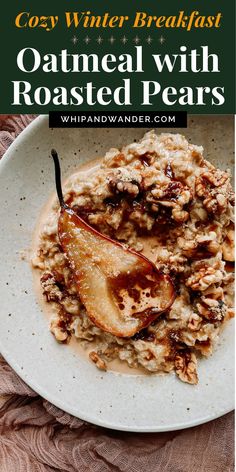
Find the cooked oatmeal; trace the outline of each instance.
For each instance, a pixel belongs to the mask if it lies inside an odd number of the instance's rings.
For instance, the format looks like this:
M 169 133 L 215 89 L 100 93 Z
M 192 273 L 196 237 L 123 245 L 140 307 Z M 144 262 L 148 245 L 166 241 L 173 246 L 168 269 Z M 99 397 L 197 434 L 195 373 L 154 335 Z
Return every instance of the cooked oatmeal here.
M 211 354 L 223 325 L 233 314 L 233 288 L 234 235 L 233 216 L 234 195 L 230 183 L 230 173 L 216 168 L 203 158 L 203 148 L 189 143 L 184 136 L 177 134 L 162 134 L 157 136 L 154 131 L 147 132 L 141 141 L 133 143 L 120 150 L 111 148 L 94 171 L 87 174 L 79 171 L 68 179 L 63 188 L 65 202 L 93 228 L 132 249 L 145 255 L 154 262 L 159 271 L 170 276 L 174 284 L 176 297 L 171 307 L 147 327 L 129 338 L 118 337 L 102 330 L 91 321 L 80 299 L 73 272 L 61 247 L 58 236 L 58 223 L 59 205 L 55 199 L 41 232 L 39 246 L 32 260 L 33 267 L 41 270 L 41 285 L 46 302 L 52 306 L 54 313 L 50 322 L 51 331 L 59 342 L 69 342 L 72 335 L 87 349 L 91 344 L 89 358 L 99 369 L 106 370 L 111 360 L 118 359 L 127 363 L 130 368 L 141 367 L 150 372 L 169 372 L 174 370 L 182 381 L 194 384 L 198 383 L 197 358 Z

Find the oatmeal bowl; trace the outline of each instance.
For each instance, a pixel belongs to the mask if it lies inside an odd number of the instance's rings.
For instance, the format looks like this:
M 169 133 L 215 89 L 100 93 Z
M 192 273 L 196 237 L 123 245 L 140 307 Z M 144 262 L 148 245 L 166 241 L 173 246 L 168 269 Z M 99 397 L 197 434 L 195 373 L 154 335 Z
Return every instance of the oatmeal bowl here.
M 28 220 L 15 247 L 25 260 L 17 263 L 21 274 L 21 292 L 27 292 L 18 305 L 14 299 L 14 311 L 19 315 L 8 317 L 7 341 L 3 340 L 3 354 L 24 380 L 43 396 L 61 408 L 83 419 L 112 428 L 136 431 L 161 431 L 186 427 L 207 421 L 232 409 L 233 401 L 230 391 L 233 374 L 232 349 L 233 342 L 234 242 L 234 196 L 231 184 L 232 154 L 232 124 L 229 117 L 192 117 L 188 130 L 95 130 L 48 130 L 45 118 L 39 117 L 28 129 L 25 174 L 21 210 L 24 215 L 30 205 Z M 21 332 L 19 345 L 7 353 L 16 333 L 13 318 Z M 24 140 L 16 149 L 12 158 L 17 164 L 17 153 L 23 153 Z M 54 189 L 53 158 L 55 163 L 57 195 Z M 40 141 L 42 134 L 46 137 L 42 151 Z M 36 180 L 29 185 L 28 173 Z M 18 351 L 18 362 L 10 357 Z M 38 156 L 32 163 L 32 152 Z M 60 179 L 60 165 L 63 177 L 62 185 Z M 37 198 L 31 198 L 33 188 Z M 19 299 L 19 292 L 12 298 Z M 209 125 L 212 133 L 209 139 Z

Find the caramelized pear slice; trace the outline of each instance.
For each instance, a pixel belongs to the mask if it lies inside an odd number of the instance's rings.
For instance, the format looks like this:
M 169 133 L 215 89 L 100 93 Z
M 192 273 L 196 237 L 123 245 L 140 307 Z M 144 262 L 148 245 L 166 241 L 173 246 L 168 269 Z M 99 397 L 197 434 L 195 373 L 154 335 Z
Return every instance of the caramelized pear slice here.
M 61 206 L 61 210 L 58 223 L 58 233 L 61 245 L 70 265 L 78 288 L 78 292 L 90 318 L 96 326 L 118 337 L 130 337 L 148 325 L 160 314 L 169 309 L 175 298 L 173 283 L 169 277 L 159 272 L 151 261 L 137 253 L 125 248 L 120 244 L 103 235 L 91 227 L 64 203 L 61 189 L 59 163 L 57 154 L 52 151 L 56 169 L 56 176 L 58 195 Z

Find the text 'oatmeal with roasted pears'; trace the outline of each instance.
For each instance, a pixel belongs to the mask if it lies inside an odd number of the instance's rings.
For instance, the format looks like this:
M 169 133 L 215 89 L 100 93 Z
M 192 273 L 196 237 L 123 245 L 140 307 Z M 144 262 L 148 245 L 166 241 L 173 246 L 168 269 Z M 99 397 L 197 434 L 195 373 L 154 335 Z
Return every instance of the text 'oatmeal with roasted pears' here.
M 106 370 L 110 361 L 117 359 L 127 363 L 130 368 L 141 368 L 151 372 L 169 372 L 174 370 L 182 381 L 194 384 L 198 383 L 197 358 L 210 355 L 219 337 L 222 327 L 233 314 L 233 294 L 234 232 L 233 215 L 234 195 L 231 188 L 229 171 L 220 170 L 203 158 L 203 147 L 191 144 L 181 134 L 157 134 L 150 130 L 142 139 L 123 148 L 109 150 L 94 171 L 89 173 L 79 171 L 71 176 L 63 187 L 64 202 L 60 213 L 59 203 L 55 199 L 43 225 L 39 245 L 32 259 L 33 267 L 39 269 L 42 290 L 46 301 L 53 309 L 50 325 L 51 331 L 59 342 L 69 342 L 73 335 L 88 350 L 90 359 L 99 369 Z

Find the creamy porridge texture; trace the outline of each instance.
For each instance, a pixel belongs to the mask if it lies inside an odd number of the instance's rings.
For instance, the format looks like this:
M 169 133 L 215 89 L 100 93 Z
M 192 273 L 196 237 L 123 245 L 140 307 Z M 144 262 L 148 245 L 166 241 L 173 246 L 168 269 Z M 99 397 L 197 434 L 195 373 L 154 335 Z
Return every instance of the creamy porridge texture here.
M 233 314 L 233 288 L 234 237 L 233 214 L 234 195 L 231 189 L 229 172 L 220 170 L 204 159 L 202 147 L 190 144 L 181 134 L 162 134 L 158 136 L 154 131 L 147 132 L 141 141 L 133 143 L 120 150 L 112 148 L 90 173 L 79 171 L 68 179 L 63 188 L 65 202 L 87 223 L 101 233 L 148 257 L 163 275 L 170 277 L 175 289 L 175 299 L 171 306 L 146 327 L 130 337 L 118 337 L 98 327 L 89 317 L 79 295 L 73 272 L 58 238 L 59 203 L 55 200 L 41 230 L 39 245 L 32 259 L 33 267 L 40 270 L 40 277 L 43 294 L 53 313 L 50 323 L 51 331 L 59 342 L 69 342 L 73 335 L 87 349 L 91 346 L 89 356 L 99 369 L 106 370 L 109 366 L 109 362 L 116 359 L 126 362 L 130 368 L 140 367 L 150 372 L 169 372 L 174 370 L 182 381 L 194 384 L 198 383 L 197 358 L 210 355 L 218 339 L 223 325 Z

